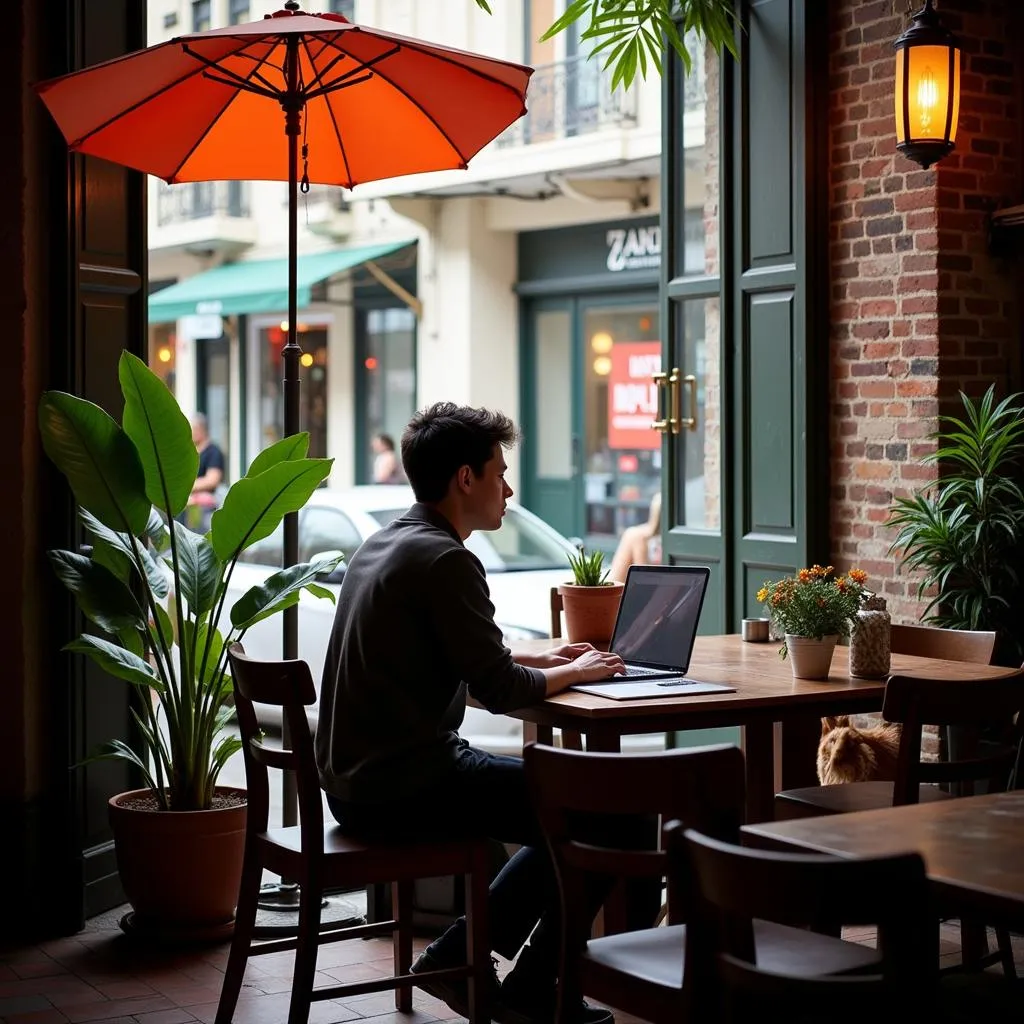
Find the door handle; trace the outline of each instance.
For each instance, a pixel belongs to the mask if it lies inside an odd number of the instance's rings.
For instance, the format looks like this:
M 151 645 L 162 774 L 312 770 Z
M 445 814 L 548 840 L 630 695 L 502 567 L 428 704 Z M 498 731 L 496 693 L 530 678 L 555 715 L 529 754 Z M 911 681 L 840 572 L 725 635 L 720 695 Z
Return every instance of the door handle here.
M 673 423 L 673 433 L 678 433 L 683 427 L 693 432 L 697 431 L 698 417 L 697 379 L 695 375 L 690 374 L 681 378 L 682 382 L 687 384 L 689 392 L 689 408 L 691 415 L 687 417 L 682 417 L 680 379 L 678 379 L 678 370 L 674 370 L 675 382 L 676 408 Z
M 669 374 L 666 372 L 655 372 L 651 377 L 656 389 L 656 395 L 657 413 L 659 417 L 651 423 L 651 428 L 664 434 L 668 432 L 670 420 L 672 414 L 671 401 L 670 397 L 668 408 L 669 418 L 661 417 L 662 405 L 661 391 L 666 385 L 669 380 Z

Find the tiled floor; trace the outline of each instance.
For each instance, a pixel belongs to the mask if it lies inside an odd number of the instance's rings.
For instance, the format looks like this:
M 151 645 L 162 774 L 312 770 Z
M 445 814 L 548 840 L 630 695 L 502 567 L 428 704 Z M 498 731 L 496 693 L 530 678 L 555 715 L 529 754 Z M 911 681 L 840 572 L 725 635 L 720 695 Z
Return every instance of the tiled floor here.
M 84 931 L 75 936 L 21 948 L 0 948 L 0 1024 L 58 1024 L 88 1022 L 95 1024 L 184 1024 L 214 1021 L 228 946 L 224 944 L 185 952 L 141 948 L 118 929 L 119 911 L 91 920 Z M 235 1018 L 236 1024 L 282 1024 L 287 1017 L 292 957 L 290 953 L 269 954 L 250 962 Z M 391 992 L 314 1004 L 309 1024 L 370 1020 L 377 1024 L 417 1024 L 437 1020 L 460 1020 L 445 1005 L 416 989 L 413 1015 L 395 1013 Z M 319 959 L 317 983 L 324 985 L 387 973 L 392 952 L 387 940 L 355 940 L 322 947 Z M 943 961 L 956 962 L 959 952 L 957 928 L 943 925 Z M 1024 940 L 1016 939 L 1017 969 L 1024 967 Z M 617 1013 L 618 1024 L 640 1024 L 633 1017 Z M 862 932 L 848 937 L 871 942 L 870 933 Z

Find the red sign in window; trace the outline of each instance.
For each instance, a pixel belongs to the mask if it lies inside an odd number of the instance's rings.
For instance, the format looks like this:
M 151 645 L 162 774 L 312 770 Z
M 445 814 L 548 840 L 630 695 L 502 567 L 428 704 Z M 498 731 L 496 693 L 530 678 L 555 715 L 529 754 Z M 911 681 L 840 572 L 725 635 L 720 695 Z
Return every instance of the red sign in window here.
M 651 376 L 661 368 L 661 341 L 617 342 L 611 350 L 611 368 L 608 381 L 609 423 L 608 445 L 612 449 L 657 449 L 661 442 L 660 434 L 650 427 L 657 416 L 657 388 Z

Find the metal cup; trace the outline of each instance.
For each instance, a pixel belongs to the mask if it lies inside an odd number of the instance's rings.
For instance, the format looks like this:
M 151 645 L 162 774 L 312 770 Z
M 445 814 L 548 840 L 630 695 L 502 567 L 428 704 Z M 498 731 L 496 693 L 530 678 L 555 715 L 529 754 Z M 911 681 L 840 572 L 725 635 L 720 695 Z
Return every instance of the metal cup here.
M 744 618 L 742 621 L 742 640 L 749 642 L 767 642 L 769 638 L 769 620 L 766 618 Z

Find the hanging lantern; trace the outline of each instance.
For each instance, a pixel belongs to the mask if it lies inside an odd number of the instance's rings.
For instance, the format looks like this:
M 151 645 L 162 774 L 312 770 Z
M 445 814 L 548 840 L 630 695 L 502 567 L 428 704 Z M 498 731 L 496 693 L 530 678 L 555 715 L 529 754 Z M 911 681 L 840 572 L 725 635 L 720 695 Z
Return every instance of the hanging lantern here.
M 930 1 L 926 0 L 925 5 L 913 18 L 910 26 L 896 41 L 895 115 L 897 150 L 926 168 L 951 152 L 955 144 L 960 95 L 961 51 L 958 41 L 942 24 Z

